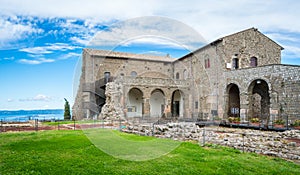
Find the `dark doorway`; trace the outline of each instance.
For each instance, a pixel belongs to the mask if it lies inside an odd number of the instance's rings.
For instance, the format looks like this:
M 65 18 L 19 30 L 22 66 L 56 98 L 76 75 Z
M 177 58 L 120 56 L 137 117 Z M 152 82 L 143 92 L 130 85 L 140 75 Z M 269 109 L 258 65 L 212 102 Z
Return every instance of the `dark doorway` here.
M 172 110 L 171 112 L 173 117 L 183 117 L 183 108 L 184 110 L 183 104 L 184 106 L 183 97 L 183 93 L 179 90 L 177 90 L 173 92 L 172 97 L 171 110 Z
M 179 116 L 180 108 L 180 102 L 178 101 L 174 101 L 173 104 L 173 110 L 172 114 L 173 112 L 173 116 L 178 117 Z

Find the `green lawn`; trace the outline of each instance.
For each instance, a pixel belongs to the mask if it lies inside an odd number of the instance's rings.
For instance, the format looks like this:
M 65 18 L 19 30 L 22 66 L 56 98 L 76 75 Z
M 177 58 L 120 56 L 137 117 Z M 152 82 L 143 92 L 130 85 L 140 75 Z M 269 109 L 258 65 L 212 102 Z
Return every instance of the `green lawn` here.
M 53 121 L 41 122 L 44 124 L 42 125 L 55 126 L 63 124 L 74 124 L 74 121 L 72 120 L 64 120 L 62 121 L 58 121 L 52 122 Z M 75 124 L 92 124 L 94 123 L 101 124 L 101 121 L 97 120 L 79 120 L 77 121 L 76 119 Z
M 175 149 L 169 153 L 158 158 L 146 161 L 132 161 L 115 158 L 98 149 L 86 136 L 82 130 L 62 130 L 60 131 L 44 131 L 34 132 L 0 133 L 0 174 L 54 174 L 58 175 L 63 174 L 248 174 L 299 174 L 300 170 L 300 166 L 296 164 L 276 158 L 246 153 L 241 153 L 234 149 L 217 146 L 201 147 L 197 144 L 188 142 L 183 142 Z M 143 137 L 121 133 L 114 131 L 113 133 L 124 139 L 142 143 L 155 141 L 158 142 L 164 142 L 167 140 L 148 137 Z M 121 150 L 125 145 L 118 145 Z

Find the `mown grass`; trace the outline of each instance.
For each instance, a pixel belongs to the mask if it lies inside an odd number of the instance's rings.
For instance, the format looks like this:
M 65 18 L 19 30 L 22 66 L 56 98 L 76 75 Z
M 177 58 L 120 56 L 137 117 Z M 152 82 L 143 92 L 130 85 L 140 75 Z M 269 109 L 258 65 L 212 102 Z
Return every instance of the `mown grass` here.
M 197 144 L 189 142 L 184 142 L 174 150 L 168 154 L 159 158 L 147 161 L 130 161 L 115 158 L 103 152 L 92 144 L 81 130 L 74 131 L 73 130 L 61 131 L 24 132 L 16 133 L 0 133 L 0 174 L 63 174 L 299 174 L 300 170 L 300 166 L 291 162 L 276 158 L 241 152 L 230 148 L 222 147 L 213 145 L 209 147 L 201 147 Z M 145 140 L 138 136 L 119 133 L 120 136 L 128 139 L 140 141 Z M 146 138 L 151 140 L 156 138 Z

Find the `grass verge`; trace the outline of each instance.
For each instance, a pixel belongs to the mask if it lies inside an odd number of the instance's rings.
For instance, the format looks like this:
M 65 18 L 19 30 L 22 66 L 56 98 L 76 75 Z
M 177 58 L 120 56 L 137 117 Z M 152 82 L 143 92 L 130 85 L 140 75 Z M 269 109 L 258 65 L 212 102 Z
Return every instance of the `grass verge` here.
M 11 174 L 107 174 L 298 174 L 300 171 L 300 166 L 296 164 L 277 158 L 248 153 L 243 153 L 233 149 L 219 146 L 205 147 L 201 147 L 197 144 L 188 142 L 184 142 L 178 147 L 167 155 L 148 161 L 131 161 L 115 158 L 105 153 L 96 147 L 86 136 L 81 130 L 64 130 L 54 131 L 31 132 L 9 133 L 0 133 L 0 175 Z M 138 136 L 121 133 L 116 132 L 119 136 L 129 140 L 143 141 L 157 139 L 155 138 L 142 138 Z

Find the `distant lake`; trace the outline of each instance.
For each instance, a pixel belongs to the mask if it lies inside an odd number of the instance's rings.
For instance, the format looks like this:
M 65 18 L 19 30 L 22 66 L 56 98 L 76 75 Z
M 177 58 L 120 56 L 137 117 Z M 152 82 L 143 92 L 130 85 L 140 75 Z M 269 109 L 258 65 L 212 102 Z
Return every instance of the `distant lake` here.
M 64 115 L 64 110 L 60 109 L 52 109 L 50 110 L 26 110 L 10 111 L 6 110 L 4 111 L 0 111 L 0 122 L 1 120 L 4 122 L 27 122 L 28 120 L 32 120 L 37 119 L 42 121 L 43 120 L 63 120 L 64 118 L 63 113 Z

